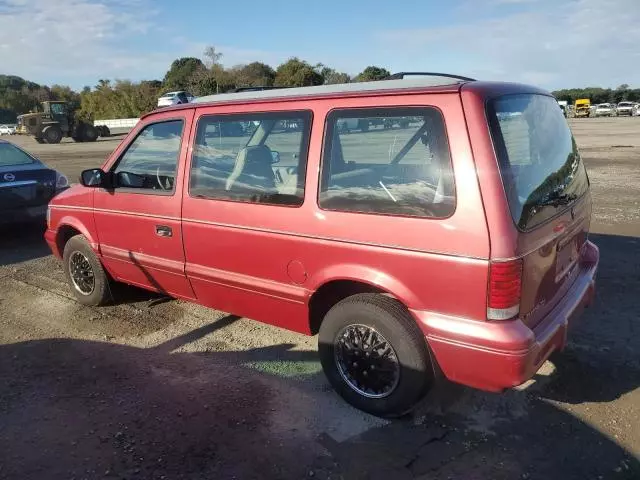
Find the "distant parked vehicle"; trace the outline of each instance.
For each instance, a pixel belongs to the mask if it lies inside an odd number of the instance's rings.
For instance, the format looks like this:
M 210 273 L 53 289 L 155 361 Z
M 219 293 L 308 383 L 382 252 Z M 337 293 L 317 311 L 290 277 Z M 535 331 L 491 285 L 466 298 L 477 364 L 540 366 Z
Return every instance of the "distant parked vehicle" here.
M 566 101 L 558 101 L 558 104 L 563 113 L 563 114 L 566 118 L 568 115 L 567 109 L 568 105 L 568 101 L 564 100 Z
M 195 97 L 188 93 L 184 91 L 167 92 L 159 98 L 157 105 L 159 107 L 165 107 L 169 106 L 189 103 L 193 101 Z
M 574 115 L 576 118 L 583 117 L 589 117 L 591 114 L 591 106 L 590 99 L 576 99 L 574 107 Z
M 33 136 L 38 143 L 59 144 L 64 137 L 70 137 L 76 142 L 94 142 L 100 137 L 110 137 L 110 129 L 103 125 L 97 127 L 79 118 L 69 103 L 64 101 L 43 101 L 39 111 L 25 114 L 18 116 L 18 127 L 15 133 Z
M 601 116 L 611 117 L 617 115 L 615 106 L 609 103 L 604 103 L 597 105 L 597 106 L 595 110 L 595 117 L 603 117 Z
M 0 135 L 12 135 L 15 131 L 15 129 L 12 130 L 8 125 L 0 125 Z
M 630 102 L 624 101 L 625 102 L 620 102 L 617 106 L 617 115 L 622 116 L 632 116 L 633 114 L 634 106 L 635 106 L 634 102 Z
M 0 224 L 26 223 L 40 221 L 44 225 L 48 202 L 58 193 L 69 187 L 68 179 L 62 174 L 50 168 L 33 156 L 9 142 L 0 139 Z

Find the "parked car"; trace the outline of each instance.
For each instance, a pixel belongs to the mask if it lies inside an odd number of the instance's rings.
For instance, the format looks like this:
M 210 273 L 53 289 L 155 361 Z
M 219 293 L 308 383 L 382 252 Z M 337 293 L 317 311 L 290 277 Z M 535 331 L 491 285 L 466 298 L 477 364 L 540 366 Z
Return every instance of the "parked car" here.
M 11 135 L 15 134 L 17 128 L 13 125 L 0 125 L 0 135 Z
M 81 183 L 52 199 L 46 241 L 61 262 L 74 297 L 84 305 L 101 305 L 110 301 L 110 282 L 123 282 L 317 337 L 320 359 L 329 382 L 351 405 L 381 417 L 405 414 L 431 389 L 439 372 L 452 381 L 491 391 L 501 391 L 530 379 L 552 352 L 565 347 L 569 328 L 593 300 L 599 250 L 588 238 L 592 204 L 587 174 L 569 128 L 553 96 L 535 87 L 434 76 L 422 78 L 236 93 L 199 98 L 195 103 L 159 110 L 145 116 L 101 167 L 82 172 Z M 371 128 L 365 137 L 346 133 L 340 125 L 361 120 L 395 124 L 411 119 L 406 129 Z M 251 124 L 241 136 L 218 125 Z M 292 122 L 299 128 L 288 130 L 282 127 Z
M 615 106 L 609 103 L 601 103 L 596 106 L 595 112 L 595 116 L 598 117 L 606 116 L 607 117 L 615 116 L 617 114 Z
M 17 223 L 23 223 L 37 221 L 44 223 L 48 203 L 55 195 L 68 187 L 68 180 L 64 175 L 48 167 L 38 159 L 13 144 L 0 139 L 0 224 Z
M 634 102 L 630 102 L 624 101 L 617 104 L 617 115 L 622 116 L 632 116 L 635 104 Z
M 195 97 L 188 93 L 184 91 L 177 91 L 173 92 L 169 92 L 162 95 L 158 100 L 157 107 L 165 107 L 174 105 L 183 104 L 189 103 L 193 101 Z

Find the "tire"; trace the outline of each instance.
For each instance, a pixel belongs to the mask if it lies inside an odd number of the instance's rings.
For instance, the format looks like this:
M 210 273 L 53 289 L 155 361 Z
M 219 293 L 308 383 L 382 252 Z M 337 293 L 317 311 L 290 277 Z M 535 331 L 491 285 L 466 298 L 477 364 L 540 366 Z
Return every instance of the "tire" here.
M 55 125 L 49 125 L 44 128 L 42 132 L 42 136 L 44 141 L 49 144 L 58 144 L 62 139 L 62 132 L 59 126 Z
M 379 294 L 359 294 L 344 299 L 332 307 L 324 318 L 319 331 L 318 344 L 320 360 L 327 379 L 339 395 L 351 405 L 361 410 L 380 417 L 397 417 L 408 413 L 426 394 L 434 383 L 435 374 L 425 337 L 405 307 L 396 300 Z M 367 392 L 364 385 L 359 391 L 352 376 L 348 381 L 349 372 L 345 372 L 345 347 L 341 348 L 343 338 L 355 329 L 362 333 L 362 329 L 373 329 L 378 338 L 369 337 L 369 348 L 371 342 L 386 340 L 395 355 L 395 363 L 391 354 L 384 359 L 378 355 L 369 357 L 375 350 L 365 349 L 354 354 L 356 359 L 362 358 L 364 370 L 355 369 L 359 375 L 367 381 L 378 378 L 367 376 L 366 372 L 392 368 L 397 368 L 397 375 L 392 375 L 393 381 L 383 382 L 386 386 L 379 390 L 371 389 Z M 355 359 L 350 353 L 346 358 Z
M 97 140 L 98 136 L 98 130 L 94 126 L 87 124 L 85 124 L 82 128 L 82 135 L 83 141 L 88 142 L 94 142 Z
M 110 280 L 101 263 L 91 248 L 86 239 L 83 235 L 78 235 L 71 238 L 65 245 L 63 256 L 63 267 L 65 276 L 76 299 L 79 303 L 89 306 L 97 306 L 107 304 L 111 299 Z M 71 273 L 75 266 L 85 270 L 85 274 L 80 276 L 85 279 L 90 278 L 86 271 L 88 268 L 94 281 L 85 283 L 77 280 L 77 273 Z
M 100 131 L 100 137 L 102 137 L 106 138 L 111 136 L 111 134 L 110 130 L 106 125 L 102 125 Z
M 42 144 L 46 143 L 45 142 L 42 138 L 38 137 L 34 137 L 37 143 Z

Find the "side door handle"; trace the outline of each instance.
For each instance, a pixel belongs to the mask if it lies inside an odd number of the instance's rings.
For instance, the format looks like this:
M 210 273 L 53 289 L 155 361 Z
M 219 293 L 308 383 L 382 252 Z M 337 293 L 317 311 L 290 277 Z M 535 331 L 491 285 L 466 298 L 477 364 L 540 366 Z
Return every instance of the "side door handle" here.
M 172 231 L 171 227 L 164 225 L 156 225 L 155 230 L 156 228 L 156 234 L 161 237 L 172 237 Z

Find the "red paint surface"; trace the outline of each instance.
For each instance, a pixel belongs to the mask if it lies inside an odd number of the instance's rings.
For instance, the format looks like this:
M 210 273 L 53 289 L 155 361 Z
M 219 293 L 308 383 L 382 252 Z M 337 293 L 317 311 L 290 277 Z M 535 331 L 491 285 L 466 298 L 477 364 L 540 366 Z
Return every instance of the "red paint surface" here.
M 143 118 L 102 167 L 109 170 L 143 126 L 160 119 L 184 118 L 185 126 L 175 191 L 170 197 L 74 187 L 52 201 L 51 225 L 45 237 L 56 254 L 55 240 L 62 226 L 71 226 L 88 236 L 109 272 L 119 280 L 196 301 L 201 304 L 309 334 L 309 300 L 320 287 L 338 279 L 367 283 L 400 299 L 413 314 L 446 376 L 455 381 L 494 391 L 529 379 L 552 350 L 564 347 L 567 326 L 592 298 L 598 257 L 597 248 L 585 243 L 591 209 L 589 194 L 574 206 L 575 220 L 567 212 L 529 233 L 519 232 L 511 218 L 485 118 L 484 104 L 488 97 L 503 93 L 542 92 L 532 87 L 476 82 L 464 86 L 428 88 L 407 92 L 364 92 L 351 95 L 206 105 L 196 104 L 166 109 Z M 318 180 L 326 114 L 337 107 L 411 106 L 426 105 L 438 108 L 444 116 L 455 177 L 457 200 L 455 213 L 447 219 L 429 219 L 324 211 L 317 204 Z M 187 189 L 195 124 L 202 115 L 311 109 L 313 113 L 304 204 L 297 208 L 191 198 Z M 486 322 L 488 272 L 490 260 L 522 258 L 523 267 L 520 318 L 504 322 Z M 579 263 L 560 280 L 555 277 L 558 246 L 575 238 L 583 252 Z M 174 230 L 171 239 L 156 236 L 155 225 L 168 225 Z

